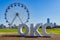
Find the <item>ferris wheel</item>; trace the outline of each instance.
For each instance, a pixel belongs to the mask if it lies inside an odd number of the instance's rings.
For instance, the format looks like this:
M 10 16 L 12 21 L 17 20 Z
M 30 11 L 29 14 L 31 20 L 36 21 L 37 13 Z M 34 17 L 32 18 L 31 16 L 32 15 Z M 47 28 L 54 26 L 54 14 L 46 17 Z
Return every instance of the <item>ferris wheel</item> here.
M 19 23 L 26 23 L 29 22 L 29 19 L 30 17 L 29 17 L 29 11 L 27 7 L 24 4 L 21 4 L 21 3 L 13 3 L 9 5 L 8 7 L 6 8 L 6 11 L 5 11 L 5 19 L 9 26 L 11 26 L 15 22 L 16 23 L 16 22 L 19 22 Z M 19 19 L 19 21 L 17 21 L 17 17 Z M 16 21 L 16 22 L 15 21 Z M 20 22 L 19 21 L 20 21 Z

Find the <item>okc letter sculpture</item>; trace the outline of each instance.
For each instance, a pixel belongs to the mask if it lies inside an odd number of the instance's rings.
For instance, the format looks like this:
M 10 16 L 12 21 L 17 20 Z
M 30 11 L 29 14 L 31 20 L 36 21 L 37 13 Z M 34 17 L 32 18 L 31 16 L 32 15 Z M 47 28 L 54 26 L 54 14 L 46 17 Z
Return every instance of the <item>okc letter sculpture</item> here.
M 46 33 L 46 26 L 53 26 L 52 24 L 49 23 L 46 23 L 46 24 L 42 25 L 42 34 L 39 33 L 38 29 L 40 27 L 40 24 L 35 25 L 35 27 L 34 27 L 34 24 L 32 24 L 30 25 L 30 28 L 26 24 L 29 21 L 29 11 L 28 11 L 28 8 L 24 5 L 20 3 L 13 3 L 13 4 L 11 4 L 7 8 L 5 12 L 5 19 L 8 24 L 10 28 L 14 21 L 15 21 L 16 17 L 18 17 L 20 21 L 20 24 L 18 28 L 18 32 L 21 36 L 27 36 L 28 33 L 30 33 L 30 36 L 35 36 L 36 35 L 36 36 L 51 36 L 50 35 Z M 22 27 L 25 27 L 26 28 L 26 32 L 24 33 L 22 32 Z M 17 11 L 17 9 L 21 8 L 20 9 L 23 9 L 24 11 L 22 12 L 21 10 L 19 10 Z M 19 22 L 19 21 L 16 21 Z M 16 8 L 18 8 L 16 9 Z M 15 9 L 13 10 L 13 9 Z M 23 12 L 25 12 L 23 13 Z M 12 11 L 11 11 L 12 10 Z

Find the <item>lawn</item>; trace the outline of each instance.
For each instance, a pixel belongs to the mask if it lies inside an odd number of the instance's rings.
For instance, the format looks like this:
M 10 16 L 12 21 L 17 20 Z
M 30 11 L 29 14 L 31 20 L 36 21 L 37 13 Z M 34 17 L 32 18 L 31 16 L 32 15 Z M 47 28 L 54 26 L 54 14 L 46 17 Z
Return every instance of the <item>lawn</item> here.
M 50 29 L 46 29 L 46 32 L 49 33 L 60 34 L 60 28 L 54 28 Z M 38 31 L 42 33 L 42 29 L 40 28 Z
M 4 29 L 0 29 L 0 32 L 17 32 L 19 30 L 15 28 L 2 28 Z
M 9 32 L 13 33 L 11 32 L 17 32 L 18 34 L 18 29 L 14 28 L 9 28 L 11 29 L 7 28 L 2 28 L 4 29 L 0 29 L 0 33 L 5 32 L 5 33 Z M 54 28 L 50 29 L 46 29 L 47 33 L 51 33 L 60 34 L 60 28 Z M 37 30 L 41 33 L 42 33 L 42 29 L 40 28 Z M 27 30 L 24 29 L 21 31 L 25 32 Z

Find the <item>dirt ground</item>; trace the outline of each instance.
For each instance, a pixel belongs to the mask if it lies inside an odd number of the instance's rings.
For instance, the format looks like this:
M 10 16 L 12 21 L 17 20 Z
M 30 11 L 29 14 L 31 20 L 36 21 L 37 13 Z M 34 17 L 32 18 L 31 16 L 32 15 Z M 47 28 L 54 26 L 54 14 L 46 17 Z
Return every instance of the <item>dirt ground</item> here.
M 30 36 L 24 37 L 20 36 L 16 34 L 0 34 L 0 40 L 60 40 L 60 34 L 55 34 L 54 36 L 50 37 L 28 37 Z

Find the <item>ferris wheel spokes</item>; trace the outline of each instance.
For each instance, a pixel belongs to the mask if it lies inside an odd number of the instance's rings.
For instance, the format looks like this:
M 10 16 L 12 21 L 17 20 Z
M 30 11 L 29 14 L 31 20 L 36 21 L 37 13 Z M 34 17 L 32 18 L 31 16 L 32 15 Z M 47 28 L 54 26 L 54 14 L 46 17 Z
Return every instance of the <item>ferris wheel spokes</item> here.
M 18 15 L 18 17 L 22 24 L 23 24 L 23 23 L 20 17 Z
M 16 18 L 16 16 L 15 16 L 9 26 L 11 26 Z
M 17 16 L 23 25 L 22 19 L 21 21 L 21 18 L 20 18 L 18 13 L 16 13 L 16 14 L 12 21 L 9 25 L 10 26 L 11 26 L 16 18 Z

